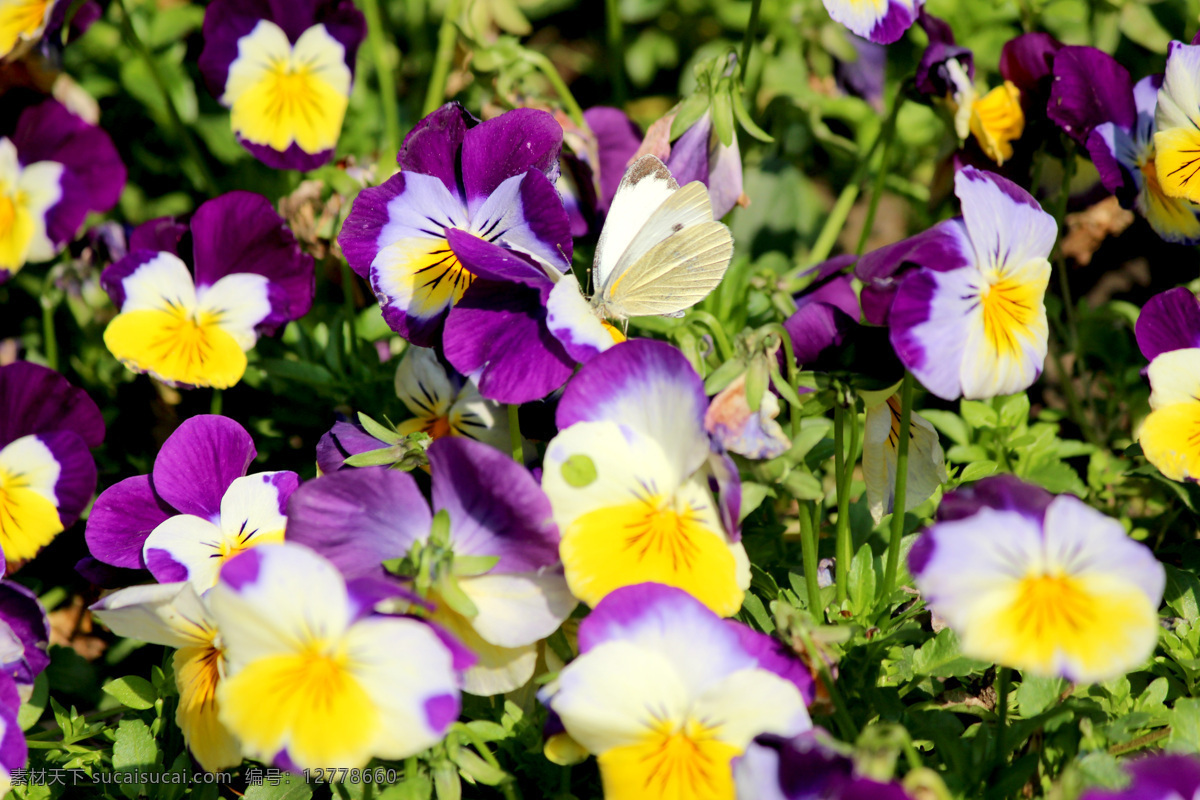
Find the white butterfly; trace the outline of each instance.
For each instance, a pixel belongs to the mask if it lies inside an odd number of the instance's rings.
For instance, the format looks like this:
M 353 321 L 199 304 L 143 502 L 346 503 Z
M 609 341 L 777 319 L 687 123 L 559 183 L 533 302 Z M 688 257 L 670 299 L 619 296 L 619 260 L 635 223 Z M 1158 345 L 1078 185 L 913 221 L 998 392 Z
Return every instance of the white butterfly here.
M 548 324 L 558 339 L 598 352 L 623 338 L 607 321 L 620 321 L 639 316 L 678 316 L 705 298 L 720 282 L 729 266 L 733 251 L 733 239 L 727 227 L 714 219 L 707 189 L 699 180 L 680 187 L 665 165 L 656 156 L 645 155 L 629 166 L 616 192 L 599 239 L 592 270 L 595 291 L 590 301 L 584 299 L 576 281 L 568 271 L 555 286 L 548 302 Z

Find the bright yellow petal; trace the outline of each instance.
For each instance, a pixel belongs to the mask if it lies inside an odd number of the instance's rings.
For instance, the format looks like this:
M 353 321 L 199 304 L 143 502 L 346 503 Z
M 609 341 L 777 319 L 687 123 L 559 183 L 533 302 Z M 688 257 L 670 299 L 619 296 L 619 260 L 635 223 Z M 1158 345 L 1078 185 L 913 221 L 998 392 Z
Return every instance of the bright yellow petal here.
M 209 315 L 202 314 L 198 321 L 183 309 L 171 308 L 171 310 L 142 310 L 123 313 L 114 318 L 105 331 L 104 342 L 116 358 L 135 371 L 148 372 L 163 380 L 181 384 L 227 388 L 237 383 L 244 373 L 248 359 L 233 337 L 220 328 Z
M 1164 193 L 1170 197 L 1183 197 L 1195 202 L 1200 202 L 1200 180 L 1196 177 L 1200 169 L 1200 131 L 1193 127 L 1179 127 L 1158 131 L 1154 137 L 1156 156 L 1155 161 L 1158 179 Z
M 311 650 L 299 653 L 269 657 L 252 662 L 239 672 L 225 679 L 220 691 L 221 719 L 243 742 L 248 753 L 269 761 L 285 746 L 294 762 L 304 767 L 361 767 L 370 760 L 372 745 L 380 732 L 381 720 L 373 702 L 358 680 L 349 670 L 345 658 Z
M 22 488 L 19 477 L 0 473 L 0 545 L 7 560 L 13 562 L 31 558 L 60 533 L 63 527 L 55 504 L 39 493 L 26 488 Z
M 718 731 L 690 719 L 682 729 L 676 730 L 662 725 L 642 742 L 609 750 L 598 757 L 606 800 L 732 800 L 735 796 L 731 760 L 742 752 L 737 748 L 717 738 Z
M 391 304 L 403 309 L 409 314 L 422 318 L 434 317 L 443 310 L 458 302 L 474 280 L 474 276 L 460 263 L 445 239 L 414 237 L 397 240 L 380 250 L 372 264 L 377 289 L 391 298 Z
M 970 129 L 987 156 L 1000 165 L 1013 156 L 1012 142 L 1022 136 L 1025 121 L 1020 102 L 1020 90 L 1012 83 L 1007 81 L 972 103 L 969 123 Z
M 214 772 L 240 764 L 242 760 L 240 742 L 219 720 L 219 704 L 216 693 L 220 678 L 222 653 L 210 643 L 205 645 L 184 647 L 176 651 L 173 658 L 174 669 L 180 696 L 176 714 L 176 721 L 184 735 L 185 740 L 197 762 L 205 771 Z
M 1200 479 L 1200 402 L 1193 401 L 1165 406 L 1151 412 L 1147 417 L 1140 431 L 1139 440 L 1146 458 L 1167 477 L 1175 480 Z
M 0 57 L 7 56 L 22 39 L 29 40 L 39 36 L 45 23 L 50 0 L 6 0 L 0 3 Z

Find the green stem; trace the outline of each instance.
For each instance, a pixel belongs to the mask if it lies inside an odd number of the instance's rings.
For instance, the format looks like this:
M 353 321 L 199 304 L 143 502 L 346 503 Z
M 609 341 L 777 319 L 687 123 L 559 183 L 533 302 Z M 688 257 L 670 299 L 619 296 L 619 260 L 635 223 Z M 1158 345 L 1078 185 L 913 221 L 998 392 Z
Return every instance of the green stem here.
M 816 241 L 808 257 L 808 264 L 817 264 L 827 259 L 848 216 L 859 194 L 861 185 L 866 175 L 875 152 L 882 142 L 883 129 L 876 137 L 870 147 L 862 154 L 850 181 L 845 185 L 820 232 Z
M 801 538 L 802 561 L 809 604 L 809 611 L 818 622 L 822 622 L 824 616 L 820 598 L 820 591 L 817 578 L 818 566 L 818 539 L 808 502 L 800 502 L 799 519 Z
M 908 465 L 913 394 L 913 382 L 911 374 L 906 371 L 903 380 L 901 390 L 901 414 L 897 448 L 897 460 L 895 486 L 890 538 L 883 584 L 882 603 L 886 607 L 888 600 L 895 589 L 907 499 Z
M 535 51 L 526 51 L 526 58 L 540 70 L 554 88 L 572 121 L 580 128 L 586 128 L 586 122 L 581 108 L 563 79 L 551 61 L 545 54 Z
M 388 177 L 388 173 L 395 168 L 395 155 L 399 150 L 401 142 L 399 112 L 395 76 L 387 55 L 386 32 L 378 0 L 361 0 L 367 21 L 368 38 L 374 60 L 380 96 L 384 126 L 384 138 L 378 160 L 380 178 Z
M 995 766 L 1002 766 L 1006 760 L 1006 740 L 1008 709 L 1008 697 L 1010 685 L 1011 671 L 1008 667 L 1000 666 L 998 670 L 998 697 L 997 704 L 998 726 L 996 741 L 996 749 Z
M 42 308 L 43 336 L 43 349 L 47 364 L 53 370 L 58 371 L 58 349 L 55 322 L 55 314 L 58 303 L 54 302 L 48 291 L 44 290 L 40 301 Z M 46 284 L 50 283 L 49 277 Z
M 510 437 L 512 456 L 514 460 L 519 464 L 524 464 L 523 444 L 520 430 L 519 417 L 519 404 L 507 404 L 507 410 L 510 432 Z
M 815 666 L 821 681 L 825 686 L 828 692 L 830 700 L 834 708 L 833 717 L 839 728 L 844 741 L 857 741 L 859 731 L 848 711 L 839 689 L 836 684 L 829 666 L 815 645 L 809 632 L 801 626 L 796 626 L 794 631 L 800 638 L 809 656 L 810 663 Z
M 836 474 L 838 518 L 836 529 L 836 549 L 835 572 L 836 597 L 839 604 L 845 602 L 848 597 L 848 580 L 849 568 L 853 557 L 849 513 L 850 491 L 858 443 L 857 400 L 853 399 L 848 409 L 840 401 L 835 407 L 835 470 Z M 848 453 L 843 449 L 844 445 L 847 410 L 849 410 L 849 422 L 850 432 Z
M 344 309 L 349 329 L 347 338 L 349 354 L 352 361 L 358 349 L 358 335 L 356 322 L 357 314 L 354 293 L 354 274 L 347 261 L 341 260 L 340 267 L 341 271 Z
M 861 255 L 872 230 L 878 207 L 888 175 L 887 171 L 890 152 L 897 124 L 898 114 L 905 100 L 906 87 L 903 83 L 899 88 L 891 104 L 891 109 L 880 134 L 883 144 L 867 213 L 856 249 L 856 257 Z
M 729 360 L 733 354 L 733 349 L 719 321 L 711 314 L 703 310 L 693 309 L 687 314 L 687 322 L 694 323 L 701 325 L 711 333 L 721 361 Z
M 153 55 L 137 33 L 124 0 L 116 0 L 121 10 L 121 25 L 122 31 L 129 44 L 143 61 L 160 94 L 174 132 L 182 142 L 189 158 L 197 170 L 204 190 L 210 197 L 215 197 L 219 192 L 217 183 L 194 139 L 179 114 Z
M 624 65 L 623 32 L 619 6 L 619 0 L 606 0 L 605 5 L 607 44 L 609 68 L 613 88 L 614 104 L 618 107 L 623 107 L 626 99 L 626 86 Z
M 787 371 L 786 378 L 793 391 L 798 394 L 798 385 L 799 370 L 794 353 L 791 337 L 783 326 L 778 323 L 771 323 L 763 327 L 764 331 L 772 332 L 779 337 L 784 353 L 786 367 Z M 800 431 L 800 408 L 789 401 L 789 418 L 791 425 L 790 435 L 793 439 Z
M 752 0 L 750 16 L 744 36 L 741 55 L 740 78 L 744 83 L 753 46 L 757 33 L 759 23 L 761 0 Z
M 457 21 L 463 7 L 463 0 L 449 0 L 446 10 L 438 31 L 438 41 L 435 59 L 423 110 L 423 115 L 429 115 L 445 102 L 446 84 L 453 58 L 458 36 Z
M 499 771 L 504 771 L 495 756 L 485 742 L 469 727 L 460 723 L 456 723 L 455 727 L 469 738 L 473 746 L 488 764 Z M 507 800 L 514 800 L 519 796 L 516 792 L 512 777 L 508 776 L 498 787 Z
M 218 388 L 214 388 L 213 391 L 210 404 L 210 413 L 214 415 L 221 415 L 223 407 L 223 390 Z

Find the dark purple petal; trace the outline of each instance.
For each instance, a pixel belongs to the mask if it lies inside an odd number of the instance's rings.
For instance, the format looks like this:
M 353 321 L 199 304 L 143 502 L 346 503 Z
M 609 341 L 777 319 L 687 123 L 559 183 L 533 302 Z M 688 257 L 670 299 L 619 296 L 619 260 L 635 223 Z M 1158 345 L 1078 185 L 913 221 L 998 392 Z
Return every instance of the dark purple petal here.
M 295 141 L 283 152 L 266 145 L 257 144 L 238 135 L 238 142 L 257 159 L 270 168 L 278 170 L 295 170 L 301 172 L 311 171 L 329 162 L 335 154 L 335 148 L 331 148 L 314 153 L 305 152 Z
M 189 570 L 185 565 L 177 561 L 169 551 L 157 548 L 150 548 L 145 551 L 144 558 L 147 568 L 153 577 L 160 583 L 170 583 L 186 581 L 189 576 Z
M 574 250 L 574 243 L 570 228 L 570 221 L 561 198 L 552 181 L 540 172 L 529 171 L 520 183 L 521 214 L 529 231 L 538 242 L 555 253 L 559 258 L 549 260 L 564 271 L 569 269 Z M 518 227 L 499 237 L 499 242 L 523 248 L 527 246 L 520 235 L 525 232 Z
M 451 543 L 456 553 L 475 556 L 499 556 L 500 560 L 491 570 L 497 573 L 533 572 L 559 562 L 559 533 L 549 501 L 539 485 L 525 467 L 513 461 L 511 456 L 485 444 L 463 437 L 443 437 L 433 442 L 428 451 L 433 481 L 432 502 L 434 509 L 449 511 Z
M 841 800 L 842 794 L 853 782 L 854 765 L 851 759 L 834 749 L 829 742 L 831 738 L 823 729 L 815 728 L 789 739 L 771 734 L 759 735 L 733 765 L 739 798 L 782 798 L 786 800 Z
M 188 225 L 173 217 L 161 217 L 146 222 L 134 229 L 129 238 L 128 249 L 131 252 L 135 250 L 147 250 L 152 252 L 165 251 L 184 259 L 190 256 L 192 248 L 183 244 L 190 231 Z
M 879 113 L 883 113 L 884 89 L 886 75 L 887 47 L 850 33 L 848 37 L 858 56 L 854 61 L 835 61 L 834 75 L 838 85 L 846 94 L 864 99 Z
M 424 539 L 429 533 L 432 516 L 413 478 L 406 473 L 379 467 L 334 472 L 303 484 L 292 495 L 288 506 L 286 540 L 306 545 L 328 559 L 349 579 L 380 573 L 382 561 L 403 557 L 415 542 Z
M 73 205 L 77 204 L 88 210 L 102 212 L 111 209 L 118 200 L 126 180 L 126 170 L 111 139 L 105 131 L 78 117 L 57 101 L 50 99 L 30 108 L 21 115 L 12 138 L 22 164 L 40 161 L 54 161 L 62 164 L 81 194 L 69 201 Z M 72 235 L 82 221 L 82 215 L 71 231 Z
M 114 589 L 128 586 L 145 581 L 145 573 L 140 570 L 119 568 L 106 564 L 91 556 L 85 556 L 76 563 L 75 571 L 93 586 L 105 589 Z
M 220 278 L 233 273 L 263 274 L 270 281 L 272 312 L 257 327 L 270 335 L 281 325 L 304 315 L 311 307 L 315 290 L 314 258 L 301 250 L 284 219 L 277 214 L 267 198 L 251 192 L 233 191 L 206 202 L 195 213 L 190 225 L 193 238 L 195 283 L 198 288 L 216 283 Z
M 456 229 L 446 230 L 448 243 L 463 266 L 478 278 L 495 282 L 511 282 L 539 290 L 550 287 L 552 282 L 543 269 L 522 253 L 506 249 L 473 234 Z
M 757 659 L 759 667 L 771 672 L 792 683 L 798 688 L 807 705 L 815 700 L 815 685 L 810 671 L 789 647 L 773 637 L 755 631 L 746 625 L 734 620 L 724 620 L 725 625 L 736 633 L 740 644 L 743 649 Z
M 793 296 L 797 309 L 802 308 L 807 304 L 819 302 L 835 306 L 854 319 L 859 316 L 859 303 L 853 287 L 853 275 L 845 271 L 858 260 L 854 254 L 843 254 L 827 260 L 801 273 L 799 277 L 804 277 L 816 273 L 815 279 L 800 293 Z
M 501 402 L 522 403 L 542 398 L 564 384 L 573 372 L 575 362 L 547 327 L 544 299 L 551 287 L 545 286 L 545 292 L 511 283 L 476 280 L 448 315 L 443 340 L 446 357 L 460 373 L 470 375 L 479 371 L 478 384 L 482 396 Z
M 140 475 L 123 480 L 101 492 L 90 513 L 85 527 L 85 540 L 92 555 L 106 564 L 127 569 L 146 568 L 142 553 L 145 540 L 156 527 L 177 512 L 155 494 L 148 475 Z
M 1112 122 L 1125 129 L 1132 129 L 1137 117 L 1133 94 L 1133 84 L 1128 71 L 1111 56 L 1093 47 L 1069 46 L 1059 50 L 1053 62 L 1053 80 L 1047 112 L 1048 117 L 1080 144 L 1086 143 L 1089 135 L 1096 126 L 1106 122 Z
M 866 37 L 871 41 L 880 44 L 891 44 L 899 40 L 915 20 L 920 3 L 909 4 L 895 0 L 889 0 L 888 9 L 885 13 L 875 24 Z
M 48 665 L 50 660 L 47 651 L 50 629 L 48 618 L 45 609 L 31 590 L 12 581 L 5 581 L 0 584 L 0 620 L 10 628 L 23 647 L 23 656 L 19 661 L 4 665 L 4 672 L 16 679 L 17 683 L 30 684 Z
M 370 435 L 359 425 L 346 421 L 339 421 L 319 440 L 316 450 L 317 467 L 321 474 L 330 474 L 343 468 L 345 459 L 353 455 L 386 447 L 386 443 Z
M 606 214 L 627 167 L 641 144 L 641 132 L 622 110 L 615 108 L 599 106 L 590 108 L 584 112 L 584 118 L 597 139 L 599 164 L 594 166 L 598 172 L 600 188 L 599 211 Z
M 984 507 L 1018 512 L 1034 520 L 1040 525 L 1044 519 L 1046 508 L 1055 497 L 1047 491 L 1032 484 L 1027 483 L 1012 475 L 996 475 L 959 488 L 945 495 L 937 511 L 937 521 L 943 522 L 961 519 L 972 516 Z
M 1080 800 L 1171 800 L 1194 797 L 1200 788 L 1200 760 L 1193 755 L 1159 752 L 1125 761 L 1123 766 L 1132 779 L 1130 785 L 1120 790 L 1090 789 L 1081 796 Z
M 70 527 L 76 521 L 95 493 L 97 477 L 95 461 L 85 442 L 73 431 L 55 431 L 47 433 L 38 434 L 38 438 L 50 451 L 60 467 L 60 471 L 54 490 L 58 503 L 58 512 L 64 528 Z
M 1123 207 L 1132 207 L 1136 195 L 1137 185 L 1133 171 L 1134 165 L 1124 165 L 1119 158 L 1121 140 L 1128 140 L 1130 136 L 1128 132 L 1112 123 L 1102 123 L 1094 128 L 1089 134 L 1086 145 L 1090 156 L 1104 187 L 1117 196 Z
M 151 477 L 154 490 L 161 499 L 179 512 L 211 520 L 219 518 L 221 500 L 231 483 L 244 475 L 257 454 L 251 437 L 240 425 L 228 418 L 216 415 L 199 415 L 185 420 L 163 444 L 155 461 Z
M 559 173 L 559 159 L 562 143 L 563 129 L 549 112 L 527 108 L 517 108 L 485 121 L 466 131 L 461 152 L 462 178 L 466 200 L 472 208 L 493 192 L 505 179 L 534 170 L 544 173 L 551 182 L 556 181 Z
M 859 323 L 839 308 L 825 303 L 808 303 L 798 308 L 796 312 L 784 322 L 784 326 L 790 337 L 796 361 L 802 365 L 815 363 L 834 348 L 842 348 L 853 330 Z
M 139 249 L 131 249 L 124 257 L 104 269 L 100 277 L 100 285 L 109 296 L 118 310 L 123 307 L 126 297 L 123 281 L 143 265 L 153 260 L 159 256 L 159 252 L 153 250 Z
M 1200 302 L 1186 287 L 1178 287 L 1153 296 L 1144 306 L 1135 327 L 1135 334 L 1139 348 L 1146 359 L 1151 361 L 1160 354 L 1174 350 L 1200 347 Z
M 928 35 L 929 43 L 922 55 L 916 74 L 916 87 L 919 92 L 941 98 L 955 91 L 956 87 L 947 67 L 947 62 L 954 59 L 962 66 L 969 79 L 974 80 L 973 53 L 969 48 L 958 46 L 950 26 L 945 21 L 930 14 L 923 7 L 918 18 L 918 22 Z
M 908 567 L 910 574 L 916 576 L 923 572 L 933 555 L 936 544 L 936 540 L 934 536 L 927 532 L 922 534 L 912 546 L 908 554 Z
M 479 121 L 459 103 L 453 102 L 444 105 L 421 120 L 405 138 L 397 157 L 397 161 L 402 171 L 414 171 L 439 178 L 452 195 L 462 197 L 463 190 L 459 183 L 458 169 L 465 138 L 468 130 L 478 125 Z
M 29 362 L 19 361 L 0 367 L 0 448 L 21 436 L 58 431 L 71 431 L 78 435 L 89 448 L 99 446 L 104 437 L 105 428 L 102 416 L 97 406 L 83 390 L 73 386 L 61 375 L 53 370 Z
M 1044 114 L 1049 93 L 1054 58 L 1063 45 L 1049 34 L 1035 32 L 1020 35 L 1007 42 L 1002 49 L 999 70 L 1004 79 L 1013 82 L 1021 91 L 1021 100 L 1027 119 L 1039 117 Z
M 861 300 L 864 316 L 869 323 L 879 325 L 887 324 L 889 310 L 900 280 L 897 274 L 903 265 L 912 264 L 940 271 L 946 271 L 968 265 L 973 259 L 973 253 L 961 217 L 941 222 L 917 235 L 866 254 L 859 259 L 854 273 L 864 283 Z
M 44 31 L 40 49 L 48 59 L 61 58 L 63 28 L 68 26 L 67 41 L 72 42 L 87 31 L 102 15 L 103 11 L 96 0 L 88 0 L 76 9 L 68 22 L 67 15 L 72 9 L 73 3 L 69 0 L 54 0 L 51 13 Z
M 0 679 L 0 722 L 3 726 L 3 733 L 0 737 L 0 768 L 6 775 L 10 775 L 16 770 L 26 766 L 28 758 L 28 745 L 18 722 L 21 700 L 16 681 L 6 676 Z
M 381 248 L 380 235 L 390 220 L 388 205 L 390 201 L 404 192 L 406 182 L 404 172 L 399 172 L 379 186 L 364 188 L 354 200 L 351 211 L 344 222 L 338 235 L 338 242 L 351 268 L 361 277 L 369 280 L 372 263 Z

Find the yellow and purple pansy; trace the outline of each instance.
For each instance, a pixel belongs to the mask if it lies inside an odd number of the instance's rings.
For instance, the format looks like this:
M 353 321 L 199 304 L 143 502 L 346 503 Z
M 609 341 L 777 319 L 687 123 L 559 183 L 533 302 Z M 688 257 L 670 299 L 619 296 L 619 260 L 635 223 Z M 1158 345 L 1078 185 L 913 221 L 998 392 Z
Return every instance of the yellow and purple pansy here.
M 578 604 L 566 585 L 559 559 L 559 536 L 549 501 L 529 471 L 499 450 L 464 437 L 446 437 L 435 440 L 428 450 L 432 479 L 432 514 L 410 474 L 376 467 L 334 472 L 300 486 L 288 506 L 288 539 L 312 548 L 330 560 L 349 580 L 385 576 L 381 563 L 408 555 L 416 545 L 429 546 L 435 513 L 448 514 L 447 558 L 454 560 L 453 571 L 427 576 L 432 582 L 430 619 L 461 639 L 480 659 L 464 676 L 464 688 L 474 694 L 493 695 L 518 689 L 532 678 L 538 656 L 537 643 L 553 633 Z M 451 592 L 467 597 L 469 603 L 450 603 Z M 476 564 L 464 572 L 463 564 Z
M 1197 154 L 1200 150 L 1200 46 L 1194 38 L 1190 45 L 1175 40 L 1170 43 L 1162 85 L 1158 91 L 1155 118 L 1154 146 L 1156 154 L 1155 163 L 1159 185 L 1168 197 L 1182 198 L 1200 204 L 1200 159 Z
M 264 196 L 236 190 L 202 204 L 187 225 L 167 218 L 147 222 L 131 234 L 129 254 L 102 272 L 101 284 L 121 311 L 106 328 L 103 340 L 115 357 L 135 372 L 146 372 L 171 385 L 226 388 L 239 382 L 247 366 L 246 351 L 252 349 L 260 334 L 270 335 L 287 322 L 303 316 L 311 306 L 315 288 L 313 257 L 303 253 L 289 229 Z
M 73 239 L 90 211 L 105 212 L 115 205 L 125 184 L 126 171 L 108 134 L 80 118 L 57 101 L 50 98 L 21 112 L 11 137 L 0 137 L 0 284 L 9 279 L 26 264 L 48 261 Z
M 598 758 L 605 798 L 688 798 L 696 800 L 735 800 L 733 761 L 744 753 L 756 735 L 768 733 L 791 737 L 812 727 L 806 706 L 814 691 L 811 678 L 798 659 L 775 640 L 735 621 L 724 620 L 681 589 L 645 582 L 617 589 L 600 602 L 579 626 L 579 654 L 539 695 L 575 743 Z
M 66 0 L 0 0 L 0 60 L 18 57 L 40 42 L 44 51 L 54 51 L 61 42 L 63 28 L 69 26 L 68 37 L 73 38 L 81 34 L 102 15 L 101 8 L 95 0 L 88 0 L 81 4 Z
M 226 671 L 216 691 L 221 721 L 240 741 L 245 755 L 295 772 L 315 768 L 363 768 L 371 758 L 404 759 L 439 743 L 460 712 L 460 671 L 472 661 L 467 651 L 424 621 L 411 617 L 375 614 L 376 596 L 359 592 L 328 560 L 300 544 L 282 543 L 251 549 L 226 564 L 206 600 L 221 639 Z
M 187 419 L 162 445 L 150 474 L 125 479 L 101 492 L 89 516 L 84 535 L 93 557 L 109 565 L 130 569 L 147 569 L 159 583 L 189 582 L 201 593 L 213 586 L 221 565 L 247 549 L 284 539 L 286 503 L 300 481 L 295 472 L 283 471 L 246 474 L 257 453 L 250 435 L 234 421 L 217 415 L 200 415 Z
M 1137 437 L 1147 459 L 1165 475 L 1174 480 L 1200 480 L 1200 340 L 1200 302 L 1187 288 L 1179 287 L 1153 296 L 1143 307 L 1135 328 L 1139 349 L 1150 362 L 1147 372 L 1152 391 L 1149 400 L 1151 411 L 1144 421 Z
M 736 524 L 740 490 L 735 467 L 713 453 L 703 422 L 708 404 L 702 381 L 680 350 L 664 343 L 636 340 L 616 345 L 588 362 L 568 385 L 555 412 L 560 433 L 547 445 L 542 482 L 562 534 L 560 550 L 572 594 L 593 607 L 615 588 L 650 581 L 683 588 L 720 615 L 729 616 L 739 611 L 750 579 L 749 564 Z M 715 499 L 711 484 L 717 484 L 722 502 Z
M 1000 176 L 966 166 L 955 176 L 955 192 L 961 202 L 962 216 L 945 221 L 916 236 L 865 255 L 855 269 L 865 284 L 863 306 L 889 325 L 891 342 L 898 357 L 929 391 L 944 399 L 983 399 L 1025 390 L 1040 376 L 1047 350 L 1048 330 L 1044 297 L 1051 269 L 1048 259 L 1058 233 L 1056 223 L 1023 188 Z M 898 274 L 904 263 L 917 264 L 917 269 Z
M 95 492 L 97 472 L 90 448 L 99 447 L 106 431 L 99 409 L 84 391 L 75 387 L 55 371 L 27 362 L 16 362 L 0 368 L 0 549 L 9 563 L 20 563 L 34 557 L 39 551 L 78 519 Z
M 1158 610 L 1165 584 L 1165 571 L 1148 547 L 1129 538 L 1121 524 L 1071 495 L 1055 495 L 1008 475 L 989 478 L 946 495 L 938 509 L 938 521 L 923 532 L 908 556 L 909 568 L 926 603 L 958 633 L 964 655 L 1021 670 L 1026 676 L 1062 677 L 1075 682 L 1098 682 L 1119 676 L 1146 664 L 1157 644 L 1159 629 Z
M 916 19 L 925 0 L 824 0 L 825 7 L 831 18 L 840 23 L 860 37 L 879 44 L 891 44 L 900 39 Z
M 205 45 L 197 63 L 209 89 L 222 105 L 230 108 L 232 129 L 247 150 L 266 165 L 278 169 L 312 170 L 331 160 L 339 137 L 352 88 L 357 49 L 366 35 L 365 19 L 351 0 L 214 0 L 206 11 L 203 29 Z
M 558 178 L 563 129 L 548 112 L 518 108 L 481 123 L 455 102 L 428 115 L 407 135 L 397 159 L 402 171 L 378 187 L 362 190 L 337 238 L 351 267 L 372 285 L 389 326 L 415 345 L 430 346 L 441 340 L 442 327 L 451 308 L 462 301 L 477 278 L 476 270 L 464 263 L 463 248 L 489 244 L 482 254 L 483 261 L 515 251 L 560 274 L 569 268 L 573 248 L 569 218 L 553 183 Z M 452 355 L 449 360 L 466 375 L 475 370 L 463 368 Z M 490 295 L 476 304 L 494 307 Z M 495 397 L 486 390 L 487 378 L 480 378 L 485 396 Z

